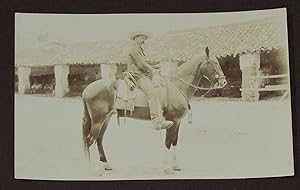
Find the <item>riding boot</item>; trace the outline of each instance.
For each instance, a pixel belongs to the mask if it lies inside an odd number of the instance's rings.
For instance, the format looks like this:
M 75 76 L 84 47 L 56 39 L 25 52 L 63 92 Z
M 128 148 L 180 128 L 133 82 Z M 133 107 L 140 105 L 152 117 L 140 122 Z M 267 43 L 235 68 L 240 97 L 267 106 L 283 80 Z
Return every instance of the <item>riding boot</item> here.
M 162 130 L 170 128 L 173 124 L 173 123 L 174 122 L 170 121 L 163 119 L 165 118 L 161 119 L 158 117 L 156 117 L 151 120 L 152 122 L 153 128 L 156 130 Z
M 161 130 L 170 128 L 173 124 L 173 122 L 171 121 L 166 120 L 163 115 L 163 112 L 160 101 L 159 100 L 159 93 L 156 93 L 156 94 L 152 96 L 148 99 L 150 111 L 150 115 L 153 127 L 156 130 Z
M 147 77 L 141 77 L 138 81 L 140 87 L 144 93 L 145 93 L 148 100 L 150 111 L 150 116 L 152 121 L 153 127 L 156 130 L 168 129 L 169 128 L 173 125 L 173 122 L 171 121 L 166 121 L 164 117 L 163 116 L 163 112 L 162 107 L 160 101 L 160 88 L 155 88 L 154 85 L 149 77 L 145 76 Z

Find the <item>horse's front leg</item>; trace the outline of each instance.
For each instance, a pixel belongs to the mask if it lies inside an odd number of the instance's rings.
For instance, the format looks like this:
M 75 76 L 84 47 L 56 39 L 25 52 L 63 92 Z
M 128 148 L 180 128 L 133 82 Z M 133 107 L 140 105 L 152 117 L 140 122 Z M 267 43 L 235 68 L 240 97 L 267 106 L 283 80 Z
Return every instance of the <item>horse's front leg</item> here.
M 172 153 L 171 151 L 172 157 L 172 169 L 176 171 L 181 171 L 181 169 L 177 162 L 177 155 L 176 157 L 177 151 L 177 144 L 178 140 L 179 130 L 180 123 L 179 122 L 174 132 L 173 138 L 172 141 Z
M 167 129 L 166 136 L 165 147 L 166 145 L 166 162 L 165 166 L 164 171 L 166 174 L 173 174 L 175 170 L 176 171 L 180 171 L 181 169 L 177 163 L 176 150 L 176 144 L 177 146 L 179 127 L 180 123 L 178 122 L 179 123 L 174 123 L 174 124 L 171 128 Z
M 180 171 L 180 168 L 177 163 L 176 158 L 176 147 L 172 145 L 171 145 L 169 149 L 167 147 L 166 154 L 166 161 L 164 169 L 164 172 L 167 174 L 174 174 L 174 171 Z

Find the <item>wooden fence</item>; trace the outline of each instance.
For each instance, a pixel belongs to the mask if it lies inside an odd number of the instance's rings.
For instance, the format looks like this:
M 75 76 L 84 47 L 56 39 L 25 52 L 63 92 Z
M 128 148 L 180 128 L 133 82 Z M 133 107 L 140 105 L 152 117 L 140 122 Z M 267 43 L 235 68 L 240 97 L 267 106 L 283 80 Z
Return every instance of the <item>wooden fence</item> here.
M 287 81 L 285 84 L 267 85 L 263 86 L 265 87 L 260 87 L 259 82 L 260 81 L 267 79 L 288 79 L 289 74 L 280 74 L 278 75 L 260 76 L 255 76 L 247 77 L 247 79 L 251 80 L 250 85 L 251 83 L 250 88 L 242 88 L 239 90 L 244 91 L 251 91 L 255 92 L 270 91 L 285 91 L 285 92 L 280 99 L 280 101 L 281 101 L 288 96 L 289 92 L 289 86 Z

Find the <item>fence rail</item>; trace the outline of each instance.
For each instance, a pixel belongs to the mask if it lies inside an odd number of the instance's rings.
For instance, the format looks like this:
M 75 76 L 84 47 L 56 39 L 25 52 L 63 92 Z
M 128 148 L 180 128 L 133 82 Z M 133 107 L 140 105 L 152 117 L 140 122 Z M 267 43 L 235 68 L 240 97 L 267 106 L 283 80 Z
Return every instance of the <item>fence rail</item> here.
M 262 76 L 251 77 L 247 77 L 245 78 L 254 79 L 262 79 L 277 78 L 284 78 L 290 76 L 287 74 L 279 74 L 281 75 L 276 75 Z
M 289 85 L 287 84 L 282 84 L 278 85 L 267 85 L 264 87 L 256 87 L 258 86 L 251 88 L 240 88 L 241 91 L 252 91 L 256 92 L 267 91 L 286 91 L 283 95 L 280 100 L 281 102 L 289 93 Z M 287 74 L 281 74 L 279 75 L 260 76 L 246 77 L 255 81 L 255 80 L 260 79 L 266 79 L 283 78 L 288 78 L 289 75 Z

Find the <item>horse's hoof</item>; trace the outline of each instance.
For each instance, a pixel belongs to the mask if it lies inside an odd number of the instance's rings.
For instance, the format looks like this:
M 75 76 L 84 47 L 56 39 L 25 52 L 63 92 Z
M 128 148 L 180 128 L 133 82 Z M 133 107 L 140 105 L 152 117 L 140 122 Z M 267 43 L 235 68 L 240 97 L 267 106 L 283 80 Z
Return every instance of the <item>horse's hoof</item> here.
M 97 173 L 98 176 L 102 176 L 103 175 L 103 171 L 102 170 L 98 170 Z
M 175 165 L 171 167 L 173 168 L 172 169 L 175 171 L 181 171 L 181 169 L 179 165 Z
M 112 168 L 110 164 L 109 163 L 105 163 L 104 166 L 103 166 L 106 171 L 112 170 Z
M 164 168 L 164 173 L 167 174 L 174 174 L 175 173 L 173 169 L 171 168 L 166 168 L 165 170 Z
M 90 170 L 92 171 L 93 175 L 102 176 L 104 174 L 104 170 L 101 164 L 99 163 L 91 165 L 90 166 Z
M 104 173 L 104 169 L 102 168 L 90 168 L 90 173 L 94 176 L 102 176 Z

